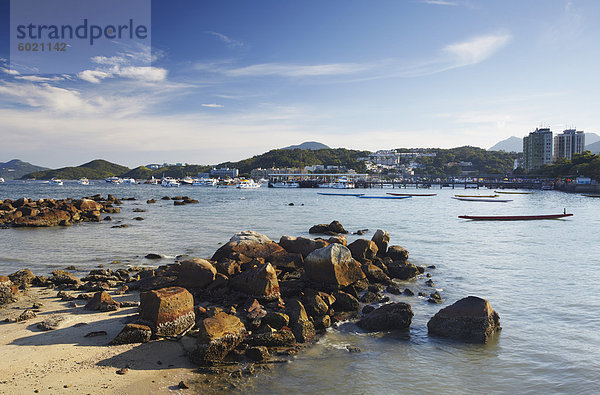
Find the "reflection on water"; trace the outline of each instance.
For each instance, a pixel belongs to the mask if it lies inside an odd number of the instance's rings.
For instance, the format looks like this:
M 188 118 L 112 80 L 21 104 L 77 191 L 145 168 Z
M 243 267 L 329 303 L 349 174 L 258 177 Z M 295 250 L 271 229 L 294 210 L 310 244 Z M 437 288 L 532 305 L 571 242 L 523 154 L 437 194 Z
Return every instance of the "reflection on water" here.
M 409 302 L 416 313 L 409 333 L 364 334 L 351 322 L 328 332 L 315 347 L 297 356 L 291 363 L 275 367 L 272 373 L 260 377 L 249 391 L 264 393 L 349 393 L 440 392 L 445 393 L 520 392 L 595 392 L 600 368 L 600 336 L 597 329 L 600 323 L 600 266 L 597 233 L 600 228 L 600 201 L 553 191 L 539 191 L 532 195 L 513 195 L 509 204 L 453 201 L 449 196 L 463 191 L 437 190 L 438 196 L 395 200 L 362 199 L 316 195 L 316 190 L 294 189 L 246 190 L 182 187 L 176 190 L 147 185 L 117 186 L 100 183 L 88 187 L 66 184 L 63 188 L 34 183 L 0 183 L 0 199 L 22 197 L 78 197 L 98 193 L 137 198 L 135 202 L 124 202 L 121 214 L 114 214 L 112 223 L 80 224 L 68 228 L 0 230 L 0 273 L 5 274 L 27 266 L 38 273 L 73 265 L 82 270 L 119 260 L 124 265 L 149 264 L 143 257 L 150 251 L 172 257 L 184 253 L 208 257 L 235 232 L 251 228 L 277 240 L 284 234 L 308 236 L 307 230 L 312 225 L 337 219 L 349 230 L 369 228 L 369 238 L 377 228 L 389 230 L 393 243 L 408 248 L 412 263 L 437 266 L 432 272 L 435 285 L 445 300 L 442 306 L 428 304 L 424 298 L 393 296 L 392 300 Z M 500 316 L 503 329 L 496 342 L 483 346 L 461 344 L 427 337 L 426 322 L 438 309 L 468 295 L 477 295 L 489 300 Z M 458 215 L 506 215 L 559 213 L 564 209 L 575 214 L 571 219 L 536 222 L 475 222 L 459 220 Z M 144 203 L 149 198 L 159 199 L 164 195 L 186 195 L 199 200 L 200 204 L 174 207 L 172 201 L 159 200 L 154 206 Z M 414 290 L 430 291 L 420 279 L 399 284 Z M 348 353 L 346 345 L 360 347 L 362 353 Z M 128 223 L 129 228 L 111 229 L 112 224 Z M 368 194 L 384 194 L 387 190 L 373 189 Z M 134 208 L 148 209 L 146 213 L 133 213 Z M 143 216 L 145 221 L 132 221 L 134 216 Z

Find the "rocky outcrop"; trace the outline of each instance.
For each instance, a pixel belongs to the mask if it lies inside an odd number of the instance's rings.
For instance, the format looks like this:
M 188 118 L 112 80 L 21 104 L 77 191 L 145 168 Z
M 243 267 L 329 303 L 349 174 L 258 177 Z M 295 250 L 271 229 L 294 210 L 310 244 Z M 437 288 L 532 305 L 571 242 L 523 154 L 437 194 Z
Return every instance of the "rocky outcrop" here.
M 177 279 L 177 285 L 187 288 L 204 288 L 214 281 L 217 270 L 209 261 L 202 259 L 195 258 L 181 262 Z
M 297 342 L 302 343 L 310 341 L 315 335 L 315 329 L 313 324 L 310 320 L 303 305 L 300 301 L 293 299 L 286 304 L 286 312 L 290 319 L 289 324 Z
M 353 258 L 363 263 L 366 260 L 371 260 L 377 255 L 378 249 L 377 245 L 373 241 L 364 239 L 358 239 L 348 245 L 348 248 L 351 252 Z
M 25 289 L 30 287 L 32 283 L 35 278 L 35 276 L 30 269 L 23 269 L 9 275 L 10 280 L 14 283 L 13 284 L 21 289 Z
M 116 311 L 121 305 L 113 299 L 108 293 L 104 291 L 100 291 L 95 293 L 93 297 L 89 300 L 85 307 L 86 309 L 91 310 L 98 310 L 102 312 L 112 311 Z
M 365 278 L 365 275 L 361 269 L 360 263 L 353 259 L 350 250 L 346 247 L 339 244 L 332 244 L 328 246 L 314 251 L 308 255 L 304 263 L 305 273 L 310 281 L 317 284 L 335 288 L 343 287 Z
M 309 230 L 309 233 L 314 234 L 322 234 L 331 235 L 346 234 L 349 232 L 345 230 L 340 222 L 335 220 L 328 224 L 320 224 L 312 226 Z
M 317 240 L 304 237 L 282 236 L 278 244 L 283 247 L 287 251 L 291 253 L 299 253 L 305 258 L 313 251 L 317 249 L 322 248 L 328 245 L 328 242 L 321 240 Z
M 381 257 L 387 256 L 386 255 L 390 239 L 390 236 L 388 232 L 380 229 L 378 229 L 373 236 L 371 240 L 377 245 L 378 249 L 377 255 Z
M 493 334 L 501 330 L 499 319 L 499 315 L 495 312 L 490 304 L 487 300 L 473 296 L 469 296 L 458 301 L 452 305 L 442 309 L 431 318 L 427 325 L 428 329 L 430 335 L 450 338 L 472 343 L 486 343 Z
M 66 271 L 60 270 L 54 270 L 51 277 L 48 278 L 48 281 L 55 285 L 61 285 L 74 286 L 79 285 L 80 281 L 79 279 L 75 277 L 70 273 Z
M 121 331 L 108 345 L 116 345 L 138 343 L 145 343 L 150 341 L 152 333 L 151 328 L 145 325 L 133 324 L 127 324 Z
M 420 271 L 418 267 L 406 261 L 401 261 L 399 260 L 387 265 L 388 272 L 390 277 L 395 278 L 402 280 L 407 280 L 415 277 L 419 275 Z
M 398 302 L 400 303 L 390 303 L 372 311 L 364 316 L 364 317 L 356 323 L 361 328 L 370 332 L 377 331 L 385 331 L 399 329 L 407 329 L 409 328 L 414 315 L 410 305 L 406 303 Z
M 210 365 L 223 360 L 227 355 L 230 352 L 241 343 L 246 334 L 246 329 L 240 319 L 235 316 L 223 312 L 219 312 L 212 317 L 207 318 L 201 321 L 198 325 L 199 332 L 198 332 L 196 349 L 192 352 L 191 357 L 192 361 L 201 365 Z
M 279 284 L 275 270 L 269 262 L 245 271 L 238 275 L 230 279 L 229 284 L 232 289 L 239 291 L 247 295 L 267 301 L 275 300 L 279 298 L 280 294 Z
M 141 321 L 149 326 L 156 335 L 161 336 L 176 336 L 191 328 L 195 322 L 193 297 L 185 288 L 177 287 L 170 287 L 156 290 L 144 292 L 140 294 L 140 317 Z
M 400 246 L 394 245 L 388 247 L 388 252 L 387 250 L 386 256 L 392 259 L 392 261 L 398 261 L 405 262 L 408 258 L 409 252 L 404 248 Z
M 0 306 L 13 302 L 17 299 L 18 289 L 7 276 L 0 276 Z

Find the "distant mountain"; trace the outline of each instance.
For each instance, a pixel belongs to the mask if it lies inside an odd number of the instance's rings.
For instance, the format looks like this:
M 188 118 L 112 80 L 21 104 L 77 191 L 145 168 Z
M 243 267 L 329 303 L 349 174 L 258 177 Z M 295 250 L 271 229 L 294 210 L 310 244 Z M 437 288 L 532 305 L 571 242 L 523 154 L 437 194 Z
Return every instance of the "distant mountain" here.
M 27 162 L 22 161 L 17 159 L 15 159 L 5 163 L 0 162 L 0 177 L 8 180 L 11 179 L 17 179 L 28 173 L 49 169 L 44 167 L 33 165 Z
M 600 141 L 600 137 L 598 134 L 592 133 L 585 133 L 585 136 L 586 150 L 588 145 L 590 145 Z
M 523 151 L 523 139 L 513 136 L 510 137 L 495 144 L 495 145 L 488 149 L 488 151 L 495 151 L 516 152 L 518 153 Z
M 280 149 L 287 150 L 297 149 L 306 150 L 312 150 L 327 149 L 331 148 L 324 144 L 317 142 L 312 141 L 310 142 L 304 142 L 298 145 L 294 145 L 286 147 Z
M 48 180 L 52 178 L 57 178 L 71 180 L 75 180 L 84 177 L 91 179 L 103 179 L 112 176 L 118 176 L 129 171 L 129 168 L 103 160 L 95 160 L 76 167 L 66 167 L 58 169 L 32 172 L 20 177 L 23 179 L 29 179 L 33 178 L 37 179 Z
M 589 144 L 585 146 L 585 150 L 591 151 L 594 154 L 599 154 L 600 152 L 600 140 L 590 144 Z M 586 138 L 587 140 L 587 136 L 586 134 Z

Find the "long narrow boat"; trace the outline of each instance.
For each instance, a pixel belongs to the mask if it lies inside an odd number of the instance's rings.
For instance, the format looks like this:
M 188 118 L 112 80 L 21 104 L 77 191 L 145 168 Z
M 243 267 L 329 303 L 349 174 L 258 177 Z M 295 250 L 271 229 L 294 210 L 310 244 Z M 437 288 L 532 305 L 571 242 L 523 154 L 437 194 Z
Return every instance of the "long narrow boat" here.
M 492 195 L 461 195 L 457 194 L 453 196 L 465 198 L 494 198 L 500 196 L 496 194 Z
M 527 191 L 502 191 L 494 190 L 494 193 L 505 194 L 532 194 L 535 192 Z
M 456 197 L 452 197 L 450 198 L 462 201 L 467 201 L 486 202 L 509 202 L 513 200 L 507 199 L 502 199 L 490 198 L 492 199 L 484 198 L 468 198 Z
M 411 196 L 357 196 L 358 198 L 371 199 L 404 199 L 411 198 Z
M 359 197 L 365 195 L 362 193 L 325 193 L 320 192 L 316 193 L 319 195 L 334 196 L 348 196 Z
M 596 194 L 586 194 L 582 196 L 588 197 L 595 198 L 600 198 L 600 195 Z
M 480 221 L 510 221 L 533 220 L 537 220 L 558 219 L 573 216 L 573 214 L 561 213 L 563 214 L 537 215 L 531 215 L 509 216 L 478 216 L 464 215 L 458 216 L 458 218 L 465 219 Z
M 394 196 L 409 196 L 407 197 L 416 196 L 422 196 L 420 197 L 429 196 L 434 196 L 438 195 L 434 193 L 428 194 L 410 193 L 388 193 L 390 192 L 386 193 L 386 194 Z

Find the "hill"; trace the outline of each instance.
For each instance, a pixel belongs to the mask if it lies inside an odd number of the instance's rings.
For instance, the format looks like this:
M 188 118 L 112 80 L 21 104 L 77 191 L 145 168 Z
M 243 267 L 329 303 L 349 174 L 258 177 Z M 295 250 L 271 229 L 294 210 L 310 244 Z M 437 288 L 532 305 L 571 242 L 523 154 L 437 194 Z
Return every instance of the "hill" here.
M 587 150 L 587 146 L 595 143 L 600 141 L 600 137 L 598 134 L 594 133 L 585 133 L 585 138 L 586 148 Z
M 523 152 L 523 139 L 513 136 L 510 137 L 495 144 L 495 145 L 488 149 L 488 151 L 495 151 L 516 152 Z
M 280 149 L 287 150 L 291 150 L 295 149 L 308 150 L 331 149 L 327 145 L 317 142 L 312 141 L 310 142 L 304 142 L 298 145 L 294 145 L 282 148 Z
M 296 148 L 297 149 L 278 149 L 272 150 L 266 153 L 236 162 L 227 162 L 219 164 L 218 167 L 238 168 L 241 174 L 249 174 L 252 169 L 259 168 L 284 168 L 291 167 L 304 168 L 305 166 L 320 165 L 330 165 L 345 166 L 349 169 L 353 169 L 360 173 L 365 171 L 365 166 L 363 162 L 358 162 L 356 158 L 367 156 L 370 152 L 366 151 L 350 150 L 342 148 L 332 149 L 305 150 Z
M 140 166 L 125 173 L 118 175 L 121 177 L 133 178 L 137 180 L 145 180 L 150 179 L 153 177 L 159 179 L 163 177 L 184 178 L 182 177 L 189 176 L 196 177 L 199 172 L 209 172 L 212 167 L 203 165 L 196 165 L 178 166 L 173 165 L 154 170 L 150 169 L 144 166 Z
M 11 179 L 17 179 L 28 173 L 39 171 L 46 170 L 47 168 L 30 164 L 30 163 L 15 159 L 9 161 L 5 163 L 0 163 L 0 177 L 8 180 Z
M 600 141 L 598 141 L 591 144 L 589 144 L 585 146 L 585 150 L 589 151 L 594 154 L 599 154 L 600 152 Z M 587 136 L 586 137 L 587 139 Z
M 51 170 L 39 171 L 30 173 L 23 176 L 22 179 L 29 179 L 33 178 L 37 179 L 48 180 L 52 178 L 68 179 L 75 180 L 84 177 L 91 179 L 102 179 L 113 176 L 118 176 L 129 171 L 129 168 L 103 160 L 95 160 L 76 167 L 67 167 Z

